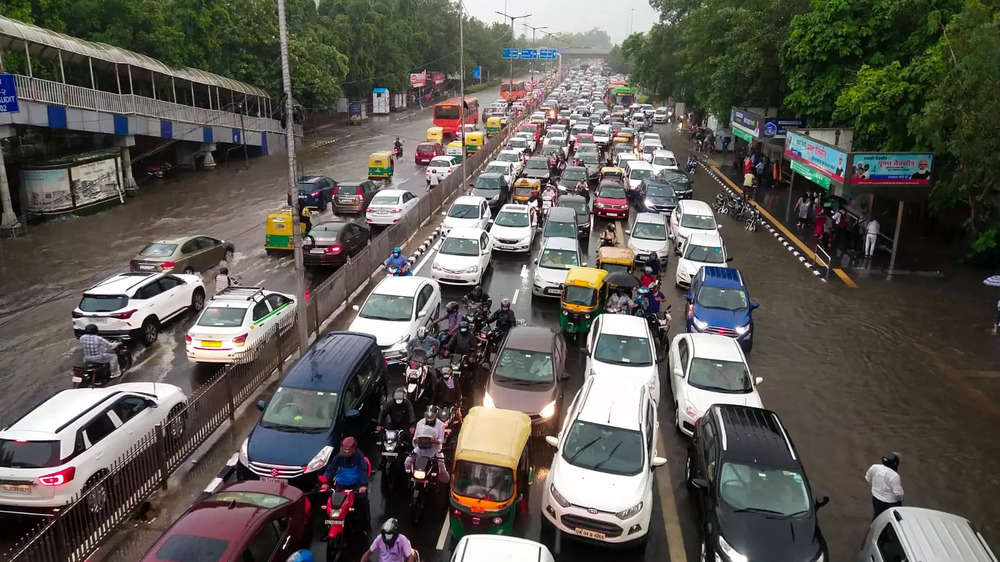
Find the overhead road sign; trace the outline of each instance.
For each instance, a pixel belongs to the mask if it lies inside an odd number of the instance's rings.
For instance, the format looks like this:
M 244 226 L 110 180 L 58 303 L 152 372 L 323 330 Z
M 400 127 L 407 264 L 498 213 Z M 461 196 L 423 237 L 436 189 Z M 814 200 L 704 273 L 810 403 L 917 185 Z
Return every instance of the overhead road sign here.
M 533 60 L 538 59 L 538 49 L 532 49 L 522 48 L 520 51 L 520 59 L 529 60 Z
M 520 50 L 517 48 L 504 48 L 502 52 L 502 59 L 519 59 Z
M 539 55 L 539 59 L 549 60 L 556 59 L 558 55 L 556 49 L 547 48 L 543 48 L 538 50 Z

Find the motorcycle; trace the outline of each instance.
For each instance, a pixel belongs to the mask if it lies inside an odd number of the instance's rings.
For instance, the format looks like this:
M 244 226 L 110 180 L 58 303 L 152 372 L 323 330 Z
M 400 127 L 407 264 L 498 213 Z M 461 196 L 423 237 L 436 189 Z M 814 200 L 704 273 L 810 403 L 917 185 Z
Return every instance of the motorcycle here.
M 160 165 L 148 167 L 146 171 L 147 176 L 159 179 L 163 179 L 173 171 L 174 165 L 166 162 Z
M 73 366 L 71 380 L 76 388 L 99 387 L 104 386 L 112 381 L 110 364 L 85 361 L 83 366 Z M 123 377 L 133 364 L 133 359 L 130 351 L 123 342 L 118 342 L 115 348 L 120 374 L 117 378 Z
M 692 161 L 690 159 L 687 163 L 687 170 L 688 174 L 694 174 L 696 171 L 698 166 L 696 161 Z
M 408 399 L 416 410 L 419 404 L 424 401 L 429 400 L 432 393 L 430 371 L 430 365 L 420 363 L 416 361 L 410 361 L 407 366 L 404 377 L 405 384 L 404 387 Z
M 428 495 L 436 493 L 439 484 L 438 471 L 438 455 L 415 454 L 414 458 L 410 481 L 411 497 L 409 505 L 413 524 L 418 525 L 427 502 Z M 433 438 L 426 436 L 416 438 L 417 449 L 431 449 L 434 445 Z
M 470 301 L 466 296 L 465 303 L 468 312 L 467 317 L 473 331 L 479 331 L 484 327 L 490 315 L 492 304 L 492 299 L 488 298 L 484 301 L 478 302 Z
M 410 270 L 409 264 L 400 267 L 395 265 L 386 265 L 385 268 L 388 277 L 392 277 L 411 276 L 412 274 Z
M 368 530 L 360 528 L 360 523 L 354 513 L 354 507 L 356 500 L 356 493 L 352 488 L 328 484 L 325 476 L 320 476 L 320 491 L 324 493 L 332 490 L 325 506 L 327 518 L 324 522 L 327 528 L 326 547 L 326 558 L 328 562 L 344 560 L 351 546 L 352 538 L 357 537 L 358 542 L 366 538 Z
M 401 143 L 394 145 L 394 151 L 395 157 L 400 158 L 403 156 L 403 150 L 402 145 Z
M 376 443 L 380 445 L 380 458 L 378 470 L 381 472 L 380 485 L 383 495 L 387 497 L 402 484 L 402 478 L 405 474 L 404 467 L 404 459 L 408 452 L 407 429 L 398 429 L 383 428 Z
M 669 330 L 672 317 L 670 313 L 671 305 L 667 305 L 662 317 L 647 312 L 644 315 L 649 327 L 651 333 L 655 339 L 656 347 L 658 351 L 658 361 L 665 355 L 669 345 Z

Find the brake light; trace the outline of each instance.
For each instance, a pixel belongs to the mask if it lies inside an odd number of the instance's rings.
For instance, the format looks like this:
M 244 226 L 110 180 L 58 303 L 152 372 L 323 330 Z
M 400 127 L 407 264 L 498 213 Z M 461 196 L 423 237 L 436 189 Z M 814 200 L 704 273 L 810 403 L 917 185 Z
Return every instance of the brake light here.
M 74 311 L 71 312 L 72 318 L 80 318 L 84 316 L 82 312 Z
M 160 267 L 161 271 L 169 269 L 171 269 L 175 267 L 176 263 L 171 261 L 167 261 L 160 264 Z
M 358 185 L 356 195 L 360 197 L 363 196 L 363 192 L 361 187 L 359 186 Z
M 234 338 L 233 339 L 233 343 L 237 346 L 241 346 L 245 345 L 246 340 L 248 336 L 248 332 Z
M 188 333 L 187 335 L 186 333 L 185 338 L 186 343 L 190 343 L 194 340 L 192 338 Z
M 138 309 L 133 309 L 124 312 L 114 313 L 109 316 L 118 319 L 129 319 Z
M 313 197 L 317 197 L 321 194 L 320 193 L 319 191 L 315 191 L 310 194 Z
M 75 475 L 75 467 L 69 467 L 60 471 L 38 477 L 39 484 L 46 486 L 60 486 L 72 480 Z
M 342 250 L 342 246 L 339 244 L 335 244 L 328 247 L 327 246 L 326 253 L 329 254 L 339 254 Z

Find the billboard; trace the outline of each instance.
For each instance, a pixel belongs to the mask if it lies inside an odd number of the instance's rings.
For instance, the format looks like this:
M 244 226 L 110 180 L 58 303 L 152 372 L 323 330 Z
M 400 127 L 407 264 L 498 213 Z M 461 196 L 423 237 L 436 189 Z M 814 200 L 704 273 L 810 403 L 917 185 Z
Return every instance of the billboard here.
M 445 75 L 443 72 L 435 71 L 430 73 L 430 77 L 433 84 L 437 85 L 443 83 L 445 80 Z
M 71 187 L 75 204 L 77 208 L 119 197 L 122 195 L 120 176 L 117 163 L 118 158 L 108 158 L 78 165 L 70 168 Z
M 786 137 L 784 155 L 791 159 L 820 172 L 831 179 L 838 182 L 843 183 L 848 160 L 848 156 L 846 152 L 826 144 L 814 140 L 807 136 L 792 132 L 788 132 Z
M 850 184 L 906 184 L 929 185 L 933 160 L 933 154 L 929 153 L 853 153 L 851 157 L 851 172 Z
M 410 74 L 410 83 L 411 87 L 416 88 L 422 87 L 426 85 L 427 77 L 426 71 L 422 71 L 424 72 Z
M 21 181 L 27 199 L 25 210 L 30 214 L 43 214 L 63 212 L 73 210 L 73 199 L 69 183 L 68 172 L 66 168 L 57 168 L 53 169 L 22 169 L 20 173 Z

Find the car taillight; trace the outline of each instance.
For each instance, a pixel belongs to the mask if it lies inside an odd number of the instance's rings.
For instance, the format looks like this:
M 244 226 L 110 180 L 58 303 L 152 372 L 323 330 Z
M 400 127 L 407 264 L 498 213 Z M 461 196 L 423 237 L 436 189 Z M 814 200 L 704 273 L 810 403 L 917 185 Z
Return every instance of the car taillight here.
M 363 197 L 363 192 L 361 187 L 359 186 L 357 189 L 356 195 L 360 197 Z
M 60 486 L 72 480 L 75 475 L 75 467 L 69 467 L 60 471 L 38 477 L 37 479 L 40 484 L 44 486 Z
M 328 247 L 327 246 L 326 253 L 329 254 L 339 254 L 342 250 L 342 246 L 339 244 L 335 244 Z
M 138 309 L 133 309 L 124 312 L 120 312 L 111 314 L 110 316 L 117 319 L 129 319 Z
M 321 194 L 320 193 L 319 191 L 315 191 L 310 194 L 313 197 L 317 197 Z
M 233 338 L 233 343 L 237 346 L 241 346 L 245 345 L 246 340 L 248 336 L 248 333 L 245 333 L 241 335 Z
M 72 318 L 80 318 L 84 316 L 82 312 L 74 311 L 71 312 Z
M 400 213 L 404 210 L 401 208 L 394 208 L 392 211 L 395 213 Z
M 339 186 L 334 186 L 333 188 L 332 195 L 335 196 L 337 195 L 339 190 Z
M 176 263 L 171 261 L 167 261 L 160 264 L 160 268 L 162 272 L 163 271 L 174 268 L 176 264 Z
M 186 333 L 185 338 L 186 343 L 190 343 L 194 340 L 192 338 L 188 333 L 187 335 Z

